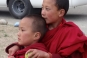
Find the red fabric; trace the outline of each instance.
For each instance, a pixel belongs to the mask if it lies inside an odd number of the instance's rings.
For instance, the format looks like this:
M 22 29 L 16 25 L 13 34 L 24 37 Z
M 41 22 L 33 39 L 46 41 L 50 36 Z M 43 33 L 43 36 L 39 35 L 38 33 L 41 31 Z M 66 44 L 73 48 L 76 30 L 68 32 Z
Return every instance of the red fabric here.
M 45 46 L 41 43 L 36 43 L 34 44 L 29 46 L 16 52 L 13 56 L 15 56 L 15 58 L 26 58 L 24 57 L 26 52 L 27 51 L 30 49 L 38 49 L 44 51 L 48 52 L 47 51 L 47 50 Z
M 17 43 L 12 43 L 11 45 L 7 46 L 5 50 L 6 52 L 7 53 L 8 53 L 8 49 L 16 45 L 19 46 L 20 49 L 24 48 L 24 47 L 20 45 L 16 42 Z
M 87 45 L 86 47 L 85 42 L 87 42 L 87 38 L 82 32 L 75 24 L 71 22 L 66 22 L 63 18 L 62 23 L 62 24 L 56 28 L 52 30 L 49 30 L 45 36 L 42 41 L 47 47 L 49 51 L 50 52 L 56 54 L 56 53 L 61 55 L 64 56 L 68 56 L 72 54 L 73 52 L 77 51 L 81 53 L 83 53 L 84 57 L 83 55 L 83 58 L 87 58 L 87 52 L 84 51 L 87 51 L 86 48 L 87 50 Z M 57 58 L 56 55 L 55 57 Z
M 82 32 L 75 24 L 71 22 L 67 22 L 63 19 L 61 24 L 56 28 L 52 30 L 49 30 L 45 36 L 42 41 L 39 41 L 45 44 L 49 51 L 50 52 L 52 53 L 52 58 L 65 58 L 63 57 L 72 58 L 87 58 L 87 38 Z M 7 51 L 9 49 L 8 47 Z

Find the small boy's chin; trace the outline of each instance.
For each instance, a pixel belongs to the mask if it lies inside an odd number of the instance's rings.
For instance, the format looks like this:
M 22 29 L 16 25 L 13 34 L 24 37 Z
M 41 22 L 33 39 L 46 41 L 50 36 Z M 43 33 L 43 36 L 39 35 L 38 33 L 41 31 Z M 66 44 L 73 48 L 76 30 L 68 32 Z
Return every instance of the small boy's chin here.
M 17 43 L 20 45 L 25 45 L 23 43 L 19 42 Z
M 17 43 L 22 46 L 28 46 L 26 44 L 19 42 Z

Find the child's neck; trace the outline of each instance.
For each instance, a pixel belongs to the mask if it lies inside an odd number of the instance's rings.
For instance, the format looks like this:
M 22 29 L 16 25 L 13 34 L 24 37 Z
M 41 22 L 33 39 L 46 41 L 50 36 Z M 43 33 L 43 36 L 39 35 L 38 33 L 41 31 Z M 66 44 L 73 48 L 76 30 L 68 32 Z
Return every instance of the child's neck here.
M 60 24 L 62 20 L 62 17 L 61 19 L 54 23 L 48 25 L 49 30 L 51 30 L 55 28 L 60 25 Z
M 38 42 L 39 41 L 35 41 L 30 44 L 23 47 L 25 48 Z

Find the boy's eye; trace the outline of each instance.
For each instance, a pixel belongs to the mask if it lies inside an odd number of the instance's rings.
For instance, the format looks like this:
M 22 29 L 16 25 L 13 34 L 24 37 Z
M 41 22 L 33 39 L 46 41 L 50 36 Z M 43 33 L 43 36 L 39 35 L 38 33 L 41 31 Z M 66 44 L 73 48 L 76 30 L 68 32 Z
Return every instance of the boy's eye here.
M 24 31 L 26 30 L 22 30 L 20 31 Z
M 51 9 L 47 8 L 45 9 L 48 11 Z
M 20 29 L 19 27 L 19 31 L 26 31 L 24 29 Z

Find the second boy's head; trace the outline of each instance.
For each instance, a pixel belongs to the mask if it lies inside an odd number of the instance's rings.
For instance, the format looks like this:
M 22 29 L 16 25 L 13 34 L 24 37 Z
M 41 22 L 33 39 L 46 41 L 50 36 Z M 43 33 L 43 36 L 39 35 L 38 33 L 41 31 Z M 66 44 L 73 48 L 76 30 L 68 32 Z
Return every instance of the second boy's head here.
M 37 42 L 39 39 L 43 37 L 47 30 L 46 27 L 46 23 L 44 19 L 40 16 L 36 15 L 29 15 L 25 17 L 20 21 L 19 27 L 18 38 L 18 43 L 21 45 L 28 46 L 32 44 Z
M 46 21 L 47 24 L 52 24 L 55 25 L 53 23 L 57 24 L 64 16 L 64 14 L 65 16 L 69 8 L 69 0 L 43 0 L 42 9 L 42 13 L 41 11 L 42 16 Z

